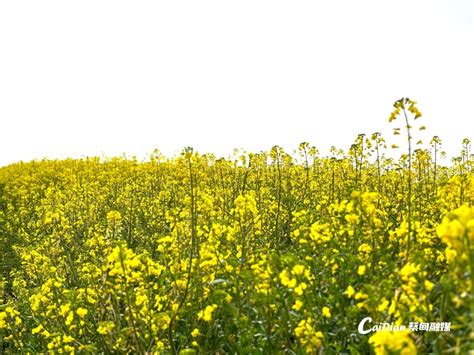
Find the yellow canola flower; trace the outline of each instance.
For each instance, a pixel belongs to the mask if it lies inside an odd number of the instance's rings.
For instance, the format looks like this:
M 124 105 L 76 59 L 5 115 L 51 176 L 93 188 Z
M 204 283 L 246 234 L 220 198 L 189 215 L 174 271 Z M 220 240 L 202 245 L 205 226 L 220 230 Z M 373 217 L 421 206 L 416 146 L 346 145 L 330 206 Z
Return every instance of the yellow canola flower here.
M 325 307 L 322 308 L 322 313 L 323 317 L 328 318 L 332 317 L 331 316 L 330 310 L 329 308 L 325 306 Z
M 39 333 L 44 329 L 42 325 L 41 324 L 36 327 L 32 329 L 32 333 L 33 335 Z
M 359 222 L 359 218 L 356 214 L 350 213 L 352 214 L 347 214 L 345 215 L 345 219 L 348 223 L 353 225 L 358 223 Z
M 74 314 L 71 310 L 68 315 L 65 322 L 65 325 L 70 326 L 72 323 L 74 319 Z
M 411 276 L 419 271 L 419 266 L 409 262 L 399 271 L 399 275 L 401 276 L 403 280 L 406 280 Z
M 62 306 L 61 304 L 59 314 L 62 316 L 66 316 L 69 312 L 71 308 L 69 303 L 63 305 Z
M 310 232 L 310 236 L 313 241 L 317 243 L 326 242 L 330 240 L 331 238 L 330 229 L 328 224 L 320 224 L 319 222 L 315 222 L 315 223 L 311 225 Z
M 211 322 L 212 318 L 212 315 L 215 310 L 216 308 L 217 310 L 217 306 L 218 305 L 214 304 L 210 306 L 206 306 L 206 308 L 205 309 L 198 312 L 198 319 L 201 319 L 205 321 L 206 322 Z
M 296 287 L 294 289 L 295 294 L 299 296 L 302 296 L 304 292 L 304 290 L 306 290 L 308 286 L 305 282 L 302 282 Z
M 107 214 L 106 219 L 107 217 L 107 222 L 111 225 L 116 225 L 121 222 L 122 217 L 119 211 L 109 211 Z
M 245 195 L 240 195 L 236 198 L 235 203 L 235 209 L 238 214 L 242 217 L 248 217 L 246 216 L 252 217 L 257 215 L 258 213 L 257 204 L 253 194 L 243 194 Z
M 449 263 L 453 263 L 457 256 L 457 251 L 448 246 L 445 250 L 446 258 L 447 259 Z
M 88 311 L 87 309 L 83 308 L 81 308 L 81 307 L 77 309 L 76 312 L 79 316 L 79 317 L 83 318 L 87 315 Z
M 377 309 L 379 312 L 383 312 L 384 311 L 388 308 L 389 302 L 386 298 L 383 298 L 380 303 Z
M 467 205 L 463 205 L 456 209 L 451 213 L 444 217 L 441 223 L 437 228 L 437 234 L 447 245 L 453 249 L 458 251 L 463 248 L 463 238 L 465 234 L 472 244 L 474 241 L 474 207 L 468 207 Z
M 72 336 L 63 336 L 63 342 L 66 343 L 70 343 L 75 340 L 74 339 Z
M 366 266 L 364 265 L 360 265 L 358 268 L 358 272 L 357 270 L 358 275 L 360 275 L 361 276 L 365 274 L 366 270 Z
M 403 331 L 378 331 L 373 334 L 369 339 L 369 343 L 373 348 L 376 355 L 384 355 L 392 353 L 397 353 L 403 355 L 409 355 L 416 354 L 417 350 L 413 340 L 410 336 L 411 331 L 405 330 Z
M 355 293 L 355 290 L 354 289 L 350 284 L 345 292 L 346 295 L 351 298 Z
M 6 328 L 6 322 L 5 320 L 7 316 L 6 312 L 0 312 L 0 329 Z
M 358 249 L 359 252 L 365 254 L 370 254 L 372 251 L 372 247 L 368 244 L 366 243 L 364 243 L 360 245 Z
M 108 334 L 115 328 L 115 324 L 113 322 L 109 321 L 105 321 L 100 323 L 98 329 L 97 327 L 97 332 L 102 335 L 104 335 Z
M 395 120 L 399 114 L 400 112 L 400 108 L 398 105 L 396 108 L 391 114 L 389 118 L 389 122 L 391 122 Z
M 283 285 L 288 287 L 289 288 L 295 288 L 297 284 L 297 282 L 296 278 L 292 278 L 287 270 L 283 270 L 279 275 L 280 280 Z
M 424 285 L 427 291 L 431 291 L 433 289 L 434 285 L 433 283 L 428 280 L 425 280 L 424 283 Z
M 295 275 L 303 275 L 305 270 L 305 269 L 304 265 L 298 264 L 293 267 L 292 272 Z
M 48 330 L 44 330 L 40 333 L 46 338 L 49 338 L 51 336 L 50 332 L 46 331 Z
M 319 348 L 322 343 L 323 334 L 319 331 L 315 331 L 313 327 L 314 320 L 310 317 L 300 321 L 295 329 L 295 334 L 298 339 L 303 347 L 305 348 L 307 352 L 312 352 L 315 348 Z
M 302 308 L 303 304 L 304 303 L 300 300 L 296 300 L 293 306 L 292 307 L 293 310 L 298 311 Z

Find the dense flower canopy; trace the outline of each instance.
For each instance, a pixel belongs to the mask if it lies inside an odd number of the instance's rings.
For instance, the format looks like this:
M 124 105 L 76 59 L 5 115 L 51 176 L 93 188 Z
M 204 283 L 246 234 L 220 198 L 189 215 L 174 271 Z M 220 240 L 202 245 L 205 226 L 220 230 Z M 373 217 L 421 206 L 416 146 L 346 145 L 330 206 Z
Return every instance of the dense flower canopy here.
M 0 169 L 0 352 L 92 352 L 273 353 L 282 351 L 316 353 L 322 349 L 331 352 L 349 351 L 362 353 L 466 351 L 472 339 L 474 212 L 474 189 L 473 162 L 465 150 L 450 168 L 436 164 L 436 150 L 420 150 L 397 161 L 384 157 L 384 139 L 377 133 L 371 137 L 359 136 L 348 152 L 333 150 L 331 157 L 321 157 L 315 148 L 304 142 L 297 153 L 290 156 L 279 147 L 257 154 L 242 154 L 225 160 L 187 150 L 181 156 L 169 159 L 154 154 L 146 163 L 130 159 L 90 159 L 17 163 Z M 357 333 L 357 325 L 365 317 L 408 327 L 409 322 L 453 322 L 449 332 L 406 331 L 379 331 L 366 335 Z M 418 117 L 419 111 L 409 102 L 408 109 Z M 399 103 L 391 120 L 403 109 Z

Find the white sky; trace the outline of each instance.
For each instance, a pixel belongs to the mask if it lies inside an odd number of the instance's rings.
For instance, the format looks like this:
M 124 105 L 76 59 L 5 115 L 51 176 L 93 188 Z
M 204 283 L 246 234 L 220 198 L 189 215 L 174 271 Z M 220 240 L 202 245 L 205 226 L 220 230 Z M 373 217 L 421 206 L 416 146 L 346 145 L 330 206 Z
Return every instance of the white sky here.
M 0 165 L 19 160 L 91 155 L 149 154 L 156 148 L 169 155 L 177 153 L 185 146 L 192 146 L 199 151 L 228 155 L 234 147 L 256 152 L 279 144 L 290 151 L 306 140 L 324 152 L 332 145 L 347 149 L 358 133 L 387 132 L 386 138 L 391 143 L 391 125 L 387 122 L 394 100 L 407 96 L 417 101 L 429 134 L 442 137 L 447 152 L 457 153 L 463 137 L 474 138 L 474 53 L 473 8 L 471 0 L 317 1 L 99 1 L 0 1 Z

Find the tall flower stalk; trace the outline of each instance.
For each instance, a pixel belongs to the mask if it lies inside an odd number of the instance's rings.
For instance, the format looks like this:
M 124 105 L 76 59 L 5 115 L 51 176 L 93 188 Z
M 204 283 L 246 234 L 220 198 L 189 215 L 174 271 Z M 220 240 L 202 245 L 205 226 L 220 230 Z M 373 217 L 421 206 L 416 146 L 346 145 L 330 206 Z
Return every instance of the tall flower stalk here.
M 389 122 L 395 121 L 399 117 L 402 112 L 407 136 L 408 164 L 408 191 L 407 212 L 408 234 L 406 249 L 406 259 L 409 256 L 411 244 L 411 240 L 416 243 L 416 236 L 413 232 L 412 221 L 412 208 L 413 190 L 412 186 L 413 184 L 412 161 L 413 156 L 412 139 L 412 126 L 411 126 L 407 111 L 413 114 L 414 120 L 415 120 L 421 117 L 421 113 L 415 105 L 417 103 L 407 98 L 401 98 L 394 103 L 395 110 L 390 114 Z M 394 135 L 400 135 L 400 127 L 394 127 Z M 394 144 L 392 147 L 397 148 Z M 421 144 L 420 140 L 417 144 Z

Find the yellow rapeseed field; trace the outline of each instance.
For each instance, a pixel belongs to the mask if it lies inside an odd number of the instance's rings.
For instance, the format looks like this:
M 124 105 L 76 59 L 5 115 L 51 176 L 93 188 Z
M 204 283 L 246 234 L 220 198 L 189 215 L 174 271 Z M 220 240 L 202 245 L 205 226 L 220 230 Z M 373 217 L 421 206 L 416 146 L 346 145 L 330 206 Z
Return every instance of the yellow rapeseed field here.
M 390 118 L 396 135 L 406 138 L 400 159 L 388 158 L 385 140 L 380 134 L 359 135 L 347 153 L 334 148 L 326 158 L 306 142 L 301 144 L 298 151 L 290 155 L 277 145 L 269 152 L 238 154 L 228 159 L 199 154 L 187 147 L 179 157 L 165 158 L 156 152 L 145 162 L 125 158 L 48 160 L 12 164 L 0 169 L 0 353 L 98 353 L 245 354 L 363 353 L 468 353 L 474 342 L 473 316 L 474 312 L 474 162 L 465 139 L 461 153 L 449 166 L 440 165 L 441 140 L 436 136 L 426 147 L 416 141 L 415 124 L 422 115 L 412 100 L 399 99 Z

